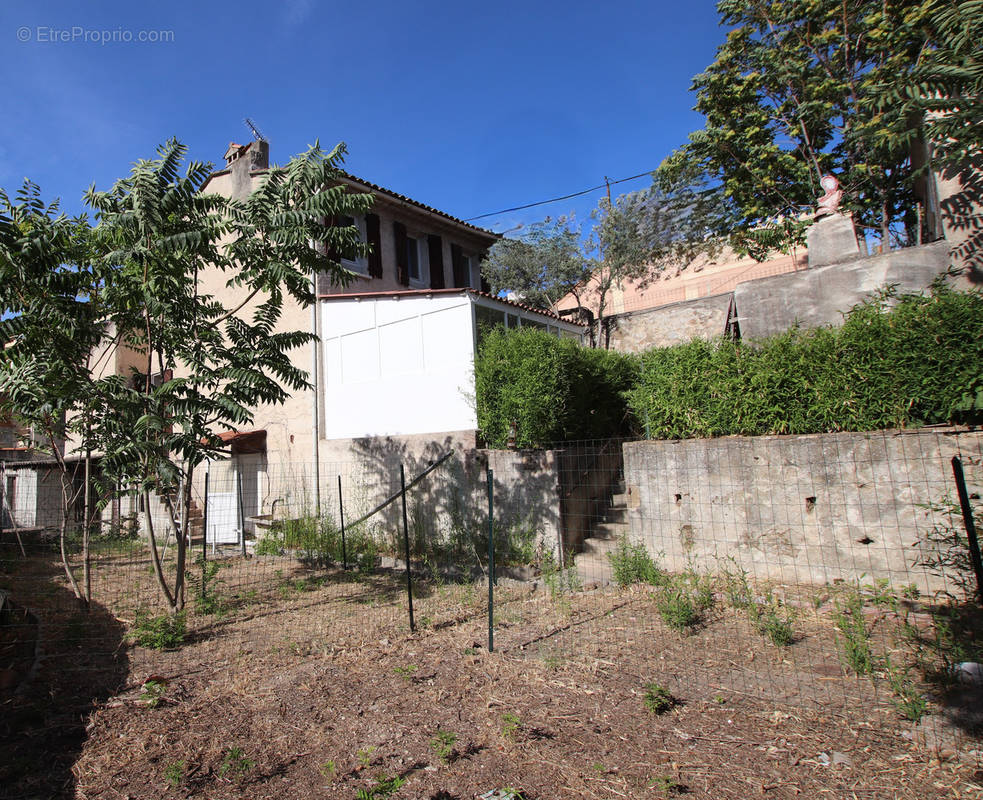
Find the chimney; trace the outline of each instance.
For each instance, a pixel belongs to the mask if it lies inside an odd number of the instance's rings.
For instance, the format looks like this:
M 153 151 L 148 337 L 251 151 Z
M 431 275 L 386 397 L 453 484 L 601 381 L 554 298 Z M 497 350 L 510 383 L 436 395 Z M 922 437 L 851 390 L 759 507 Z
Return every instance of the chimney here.
M 251 174 L 256 171 L 269 168 L 269 143 L 264 140 L 256 140 L 244 145 L 231 141 L 224 157 L 233 180 L 233 196 L 238 199 L 242 199 L 248 196 L 252 187 Z

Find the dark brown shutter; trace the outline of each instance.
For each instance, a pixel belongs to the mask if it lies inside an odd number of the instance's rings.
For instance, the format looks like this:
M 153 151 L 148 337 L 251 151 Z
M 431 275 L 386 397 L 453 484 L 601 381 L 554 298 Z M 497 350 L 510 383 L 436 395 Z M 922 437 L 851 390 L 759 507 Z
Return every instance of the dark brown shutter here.
M 405 225 L 395 220 L 393 226 L 396 256 L 397 276 L 398 283 L 404 286 L 409 286 L 409 280 L 407 260 L 407 234 Z
M 381 238 L 380 219 L 378 215 L 370 213 L 366 215 L 366 234 L 367 242 L 371 248 L 368 258 L 368 272 L 371 278 L 381 278 L 383 273 L 382 267 L 381 246 Z
M 451 248 L 454 288 L 470 288 L 470 276 L 468 275 L 467 262 L 463 252 L 460 246 L 452 244 Z
M 328 259 L 335 264 L 340 264 L 341 254 L 334 247 L 330 240 L 325 240 L 325 252 Z M 326 228 L 330 229 L 336 226 L 336 218 L 332 216 L 326 218 L 325 223 Z
M 442 240 L 440 236 L 431 234 L 428 238 L 429 266 L 432 289 L 443 289 L 445 288 Z

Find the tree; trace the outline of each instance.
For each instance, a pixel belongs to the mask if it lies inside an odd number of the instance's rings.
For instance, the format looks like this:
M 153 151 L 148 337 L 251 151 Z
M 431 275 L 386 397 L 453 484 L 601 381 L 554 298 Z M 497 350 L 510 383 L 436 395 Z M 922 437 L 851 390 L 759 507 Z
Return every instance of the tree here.
M 803 225 L 774 226 L 777 220 L 798 217 L 822 192 L 818 181 L 824 173 L 835 173 L 847 194 L 842 208 L 853 213 L 858 229 L 876 229 L 885 245 L 892 239 L 908 242 L 917 238 L 910 149 L 919 134 L 920 121 L 899 105 L 873 110 L 889 88 L 904 85 L 929 44 L 928 19 L 935 3 L 874 0 L 719 0 L 721 23 L 732 27 L 713 64 L 694 79 L 698 110 L 705 115 L 706 125 L 659 167 L 656 181 L 662 190 L 672 192 L 684 184 L 699 185 L 702 200 L 720 209 L 713 226 L 717 234 L 758 231 L 733 240 L 738 251 L 759 255 L 771 246 L 801 238 Z
M 573 228 L 568 218 L 548 219 L 532 224 L 522 237 L 515 239 L 500 238 L 489 250 L 481 266 L 482 275 L 489 281 L 492 292 L 514 292 L 527 304 L 555 312 L 558 301 L 570 292 L 577 293 L 577 287 L 588 277 L 590 264 L 582 252 L 579 229 Z
M 76 597 L 86 606 L 92 599 L 89 542 L 96 505 L 91 493 L 91 420 L 103 406 L 93 374 L 95 351 L 105 332 L 101 292 L 106 278 L 90 257 L 91 230 L 85 217 L 71 219 L 58 213 L 58 203 L 44 204 L 38 187 L 27 180 L 13 199 L 0 189 L 0 308 L 5 316 L 0 321 L 0 403 L 14 420 L 31 432 L 34 447 L 49 455 L 57 467 L 61 486 L 60 554 L 65 574 Z M 84 499 L 82 517 L 82 575 L 80 583 L 69 560 L 66 543 L 67 525 L 79 498 Z M 70 468 L 64 452 L 64 439 L 69 436 L 76 436 L 83 457 Z M 80 486 L 73 475 L 80 467 L 84 475 Z
M 309 389 L 305 372 L 291 362 L 290 351 L 311 341 L 313 333 L 281 329 L 285 302 L 308 305 L 315 300 L 311 281 L 320 271 L 342 284 L 349 274 L 325 252 L 354 257 L 365 252 L 354 226 L 325 227 L 325 220 L 364 214 L 371 204 L 371 195 L 349 193 L 337 183 L 344 145 L 326 154 L 316 145 L 284 166 L 271 168 L 248 198 L 240 201 L 202 192 L 212 165 L 192 161 L 182 170 L 186 148 L 173 139 L 158 149 L 158 158 L 136 162 L 130 174 L 104 193 L 89 189 L 85 201 L 95 210 L 97 224 L 88 240 L 88 260 L 100 278 L 98 304 L 85 309 L 113 338 L 100 344 L 109 352 L 125 346 L 143 355 L 144 366 L 137 375 L 111 375 L 96 382 L 99 401 L 86 425 L 85 448 L 100 453 L 101 474 L 108 484 L 136 487 L 144 498 L 145 520 L 152 562 L 161 592 L 172 611 L 183 609 L 185 568 L 189 531 L 185 529 L 196 466 L 220 453 L 219 433 L 249 424 L 258 403 L 282 403 L 290 391 Z M 172 579 L 165 574 L 150 509 L 151 492 L 165 500 L 176 542 L 176 568 Z M 35 251 L 24 247 L 16 254 L 17 268 L 30 272 L 38 282 L 63 280 L 64 269 L 55 253 L 38 262 Z M 201 293 L 199 277 L 207 270 L 222 273 L 235 303 Z M 50 311 L 39 298 L 34 316 L 22 312 L 17 320 L 23 336 L 36 337 Z M 67 406 L 75 386 L 57 387 Z M 75 295 L 83 306 L 90 297 Z

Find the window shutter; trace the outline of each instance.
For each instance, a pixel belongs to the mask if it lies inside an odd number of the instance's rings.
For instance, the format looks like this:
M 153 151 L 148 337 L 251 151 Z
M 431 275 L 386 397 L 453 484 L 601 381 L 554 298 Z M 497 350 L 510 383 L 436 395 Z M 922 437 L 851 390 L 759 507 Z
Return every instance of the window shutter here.
M 468 270 L 467 260 L 460 246 L 452 244 L 451 248 L 454 288 L 469 288 L 470 284 Z
M 428 239 L 429 265 L 432 289 L 443 289 L 445 288 L 442 240 L 440 236 L 430 234 Z
M 405 225 L 395 220 L 393 226 L 395 245 L 397 273 L 397 279 L 399 283 L 404 286 L 409 286 L 409 279 L 406 253 L 407 255 L 407 237 Z
M 381 248 L 381 238 L 380 219 L 378 215 L 370 213 L 366 215 L 366 233 L 367 243 L 370 245 L 371 251 L 368 256 L 368 272 L 371 278 L 381 278 L 383 273 L 382 267 Z

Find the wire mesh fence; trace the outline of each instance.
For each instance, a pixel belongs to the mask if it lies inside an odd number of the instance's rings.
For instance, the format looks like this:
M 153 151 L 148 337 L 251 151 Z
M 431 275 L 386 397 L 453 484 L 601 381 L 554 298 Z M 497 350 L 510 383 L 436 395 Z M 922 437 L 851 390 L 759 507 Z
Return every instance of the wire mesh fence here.
M 421 453 L 381 451 L 372 457 L 317 465 L 278 462 L 270 453 L 241 454 L 197 472 L 188 508 L 175 519 L 161 498 L 109 497 L 89 540 L 91 603 L 85 610 L 72 591 L 66 567 L 81 577 L 85 561 L 77 514 L 70 510 L 62 543 L 53 469 L 5 464 L 0 539 L 0 689 L 8 697 L 32 678 L 105 699 L 120 685 L 175 671 L 231 668 L 237 658 L 281 652 L 299 654 L 351 650 L 367 643 L 465 625 L 489 633 L 472 644 L 534 659 L 589 661 L 614 670 L 624 649 L 643 654 L 662 685 L 753 696 L 774 704 L 847 705 L 870 699 L 898 704 L 914 716 L 931 681 L 950 682 L 960 664 L 982 660 L 977 591 L 952 460 L 955 456 L 964 474 L 970 521 L 979 520 L 983 487 L 983 436 L 973 431 L 924 431 L 664 442 L 584 442 L 542 451 L 491 451 L 433 447 Z M 182 569 L 176 614 L 160 585 L 177 588 Z M 147 534 L 154 528 L 159 570 Z

